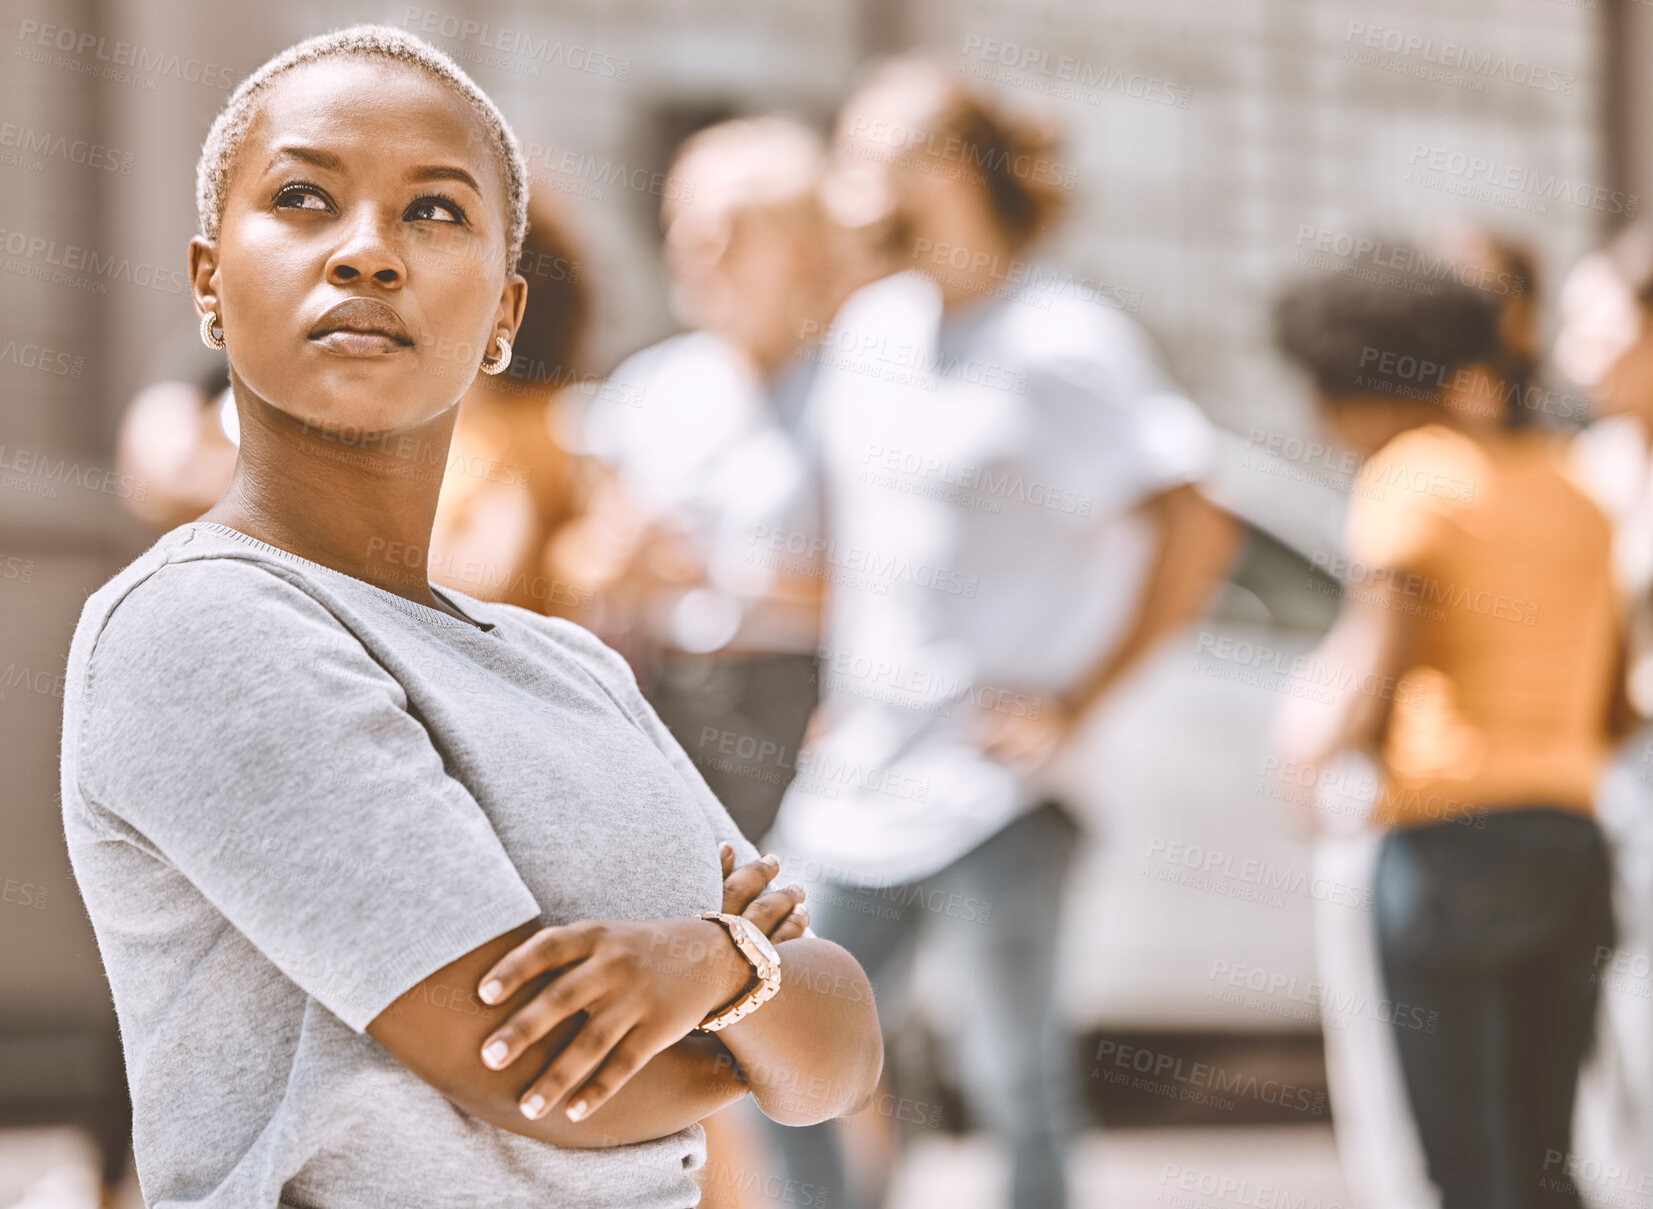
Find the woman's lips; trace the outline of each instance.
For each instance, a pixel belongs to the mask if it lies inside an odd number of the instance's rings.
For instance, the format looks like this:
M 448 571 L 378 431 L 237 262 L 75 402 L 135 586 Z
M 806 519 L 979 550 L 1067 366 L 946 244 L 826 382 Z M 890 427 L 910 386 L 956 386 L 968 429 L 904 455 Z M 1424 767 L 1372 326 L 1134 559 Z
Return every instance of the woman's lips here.
M 347 356 L 382 356 L 410 349 L 410 345 L 399 342 L 383 332 L 367 332 L 348 329 L 338 329 L 313 338 L 312 342 L 331 352 Z
M 347 356 L 381 356 L 413 347 L 413 340 L 405 324 L 393 308 L 375 299 L 357 297 L 344 300 L 327 311 L 310 330 L 309 339 L 332 352 Z

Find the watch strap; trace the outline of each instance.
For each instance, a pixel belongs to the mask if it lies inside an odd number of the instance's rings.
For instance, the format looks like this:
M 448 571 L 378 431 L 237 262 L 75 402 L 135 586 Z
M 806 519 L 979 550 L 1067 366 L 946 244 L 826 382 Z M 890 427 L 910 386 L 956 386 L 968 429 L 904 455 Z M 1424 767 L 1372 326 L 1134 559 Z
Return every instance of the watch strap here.
M 778 956 L 772 959 L 758 948 L 744 932 L 752 925 L 741 916 L 714 911 L 700 912 L 697 917 L 718 923 L 725 929 L 736 948 L 752 967 L 753 976 L 741 993 L 727 1004 L 711 1013 L 697 1026 L 699 1031 L 715 1032 L 751 1014 L 779 992 L 781 982 Z

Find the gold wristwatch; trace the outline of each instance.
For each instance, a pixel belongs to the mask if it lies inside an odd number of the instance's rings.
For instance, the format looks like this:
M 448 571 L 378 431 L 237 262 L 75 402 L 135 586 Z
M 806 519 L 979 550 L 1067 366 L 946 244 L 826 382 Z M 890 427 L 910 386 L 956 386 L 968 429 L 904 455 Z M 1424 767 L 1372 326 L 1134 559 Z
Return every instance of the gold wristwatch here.
M 779 954 L 764 932 L 743 916 L 713 911 L 700 912 L 697 917 L 719 923 L 727 930 L 735 946 L 753 967 L 753 978 L 736 998 L 704 1019 L 698 1027 L 699 1031 L 713 1033 L 751 1014 L 775 995 L 781 989 L 781 966 Z

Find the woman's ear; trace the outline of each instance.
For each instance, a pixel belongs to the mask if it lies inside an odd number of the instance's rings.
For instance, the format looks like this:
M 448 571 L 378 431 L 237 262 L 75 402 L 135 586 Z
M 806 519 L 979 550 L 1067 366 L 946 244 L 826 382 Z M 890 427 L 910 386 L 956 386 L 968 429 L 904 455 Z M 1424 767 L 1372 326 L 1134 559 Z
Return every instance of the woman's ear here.
M 224 318 L 219 308 L 217 270 L 217 244 L 198 235 L 191 239 L 188 252 L 189 270 L 194 300 L 200 313 L 217 312 L 220 325 Z
M 514 341 L 524 315 L 529 285 L 521 274 L 513 273 L 506 277 L 496 316 L 494 330 L 495 334 L 503 333 L 508 340 Z M 493 345 L 491 336 L 488 344 Z

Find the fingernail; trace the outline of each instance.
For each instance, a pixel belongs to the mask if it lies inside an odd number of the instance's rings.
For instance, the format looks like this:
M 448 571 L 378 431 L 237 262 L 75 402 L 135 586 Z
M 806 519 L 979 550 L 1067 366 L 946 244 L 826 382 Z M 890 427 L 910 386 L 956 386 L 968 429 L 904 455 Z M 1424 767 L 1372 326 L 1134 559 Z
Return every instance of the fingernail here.
M 584 1118 L 590 1109 L 585 1099 L 581 1099 L 570 1104 L 566 1109 L 566 1114 L 569 1119 L 576 1122 Z
M 504 1041 L 496 1039 L 488 1044 L 482 1052 L 483 1061 L 489 1066 L 496 1069 L 503 1065 L 507 1053 L 508 1047 Z
M 726 842 L 719 842 L 718 847 L 720 854 L 725 854 L 733 851 L 731 845 Z
M 807 906 L 801 904 L 794 909 L 794 914 L 801 920 L 807 920 L 809 915 Z
M 765 854 L 762 858 L 763 863 L 779 867 L 780 863 L 778 856 L 771 854 Z
M 503 989 L 501 982 L 497 980 L 490 980 L 481 985 L 478 996 L 486 1003 L 493 1004 L 501 997 Z
M 529 1119 L 537 1119 L 545 1112 L 546 1104 L 543 1096 L 535 1094 L 520 1105 L 522 1113 Z
M 803 887 L 799 884 L 795 882 L 786 887 L 788 891 L 801 896 L 806 893 Z

